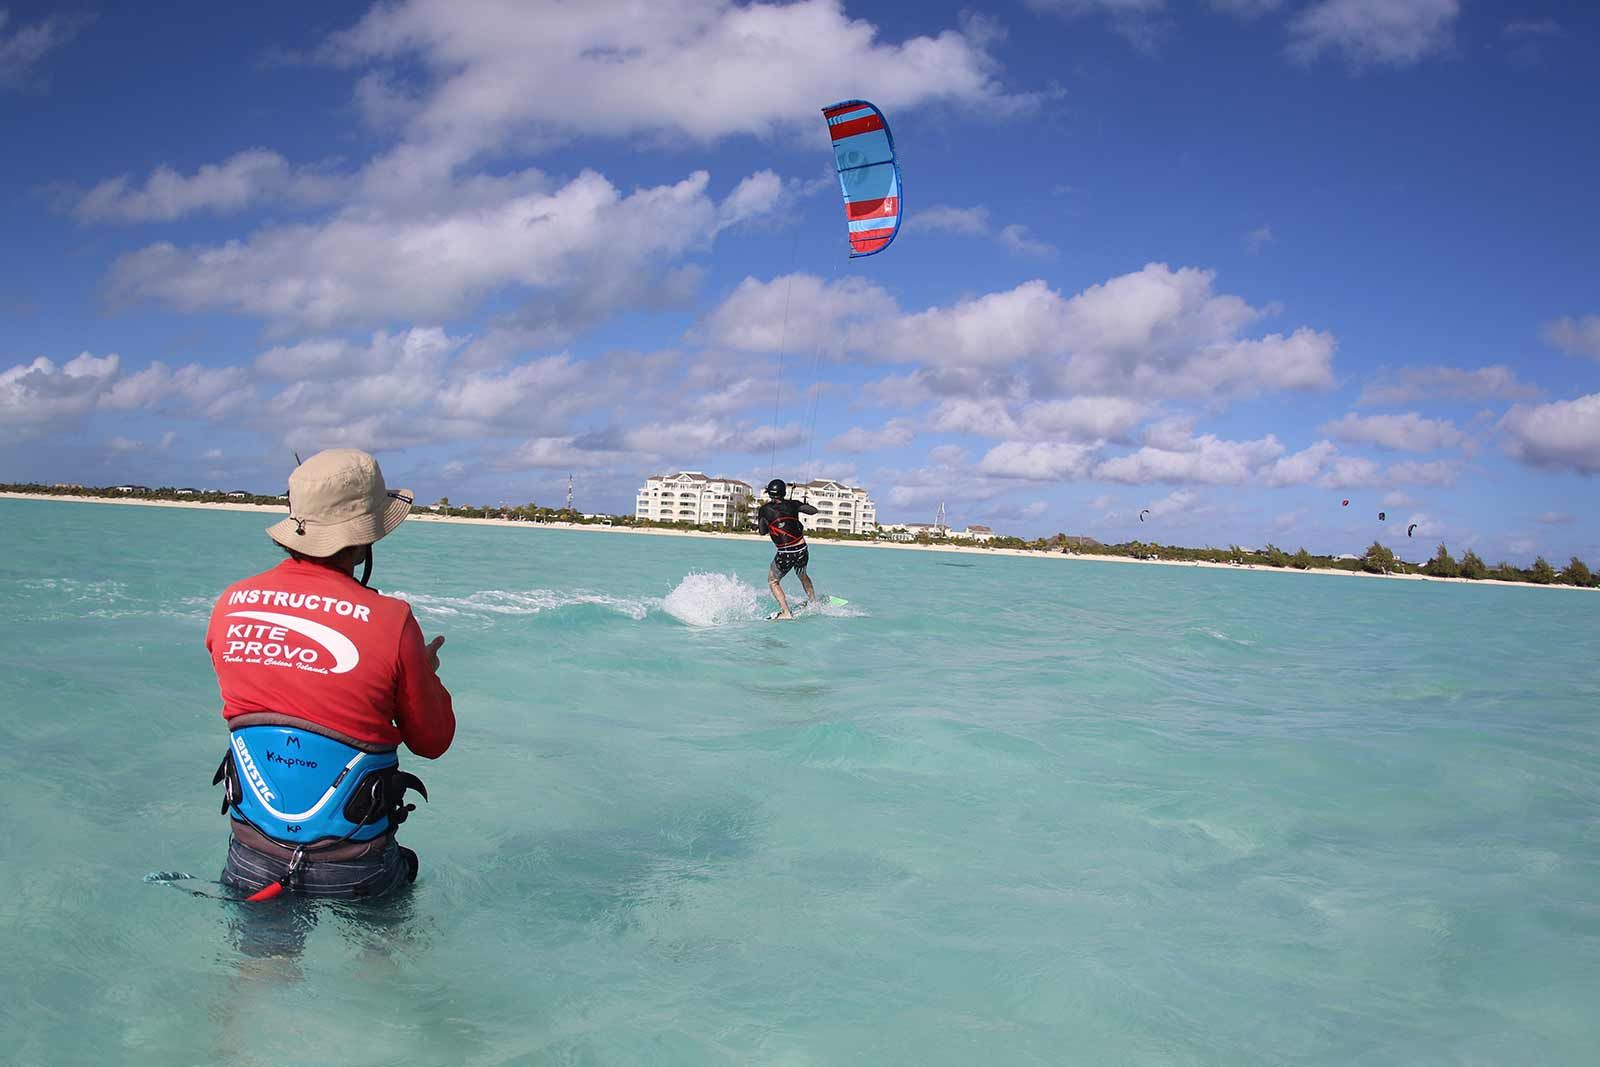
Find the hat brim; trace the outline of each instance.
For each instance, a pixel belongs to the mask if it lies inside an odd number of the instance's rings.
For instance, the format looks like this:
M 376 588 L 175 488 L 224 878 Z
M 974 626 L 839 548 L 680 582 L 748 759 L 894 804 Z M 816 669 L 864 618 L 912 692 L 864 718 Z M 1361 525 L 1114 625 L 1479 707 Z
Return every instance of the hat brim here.
M 293 518 L 287 518 L 267 528 L 268 535 L 281 546 L 306 555 L 317 557 L 331 556 L 347 547 L 373 544 L 395 530 L 408 516 L 415 496 L 410 489 L 388 492 L 389 500 L 381 513 L 363 515 L 342 523 L 327 525 L 311 523 L 302 524 Z

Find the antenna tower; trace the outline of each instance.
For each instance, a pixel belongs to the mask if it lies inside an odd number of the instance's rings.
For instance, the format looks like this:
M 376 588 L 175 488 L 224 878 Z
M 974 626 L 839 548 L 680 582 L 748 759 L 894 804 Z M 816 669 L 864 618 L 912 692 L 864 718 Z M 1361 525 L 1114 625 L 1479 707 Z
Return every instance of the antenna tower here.
M 935 528 L 943 528 L 946 523 L 946 510 L 945 503 L 941 501 L 937 514 Z
M 574 493 L 573 486 L 573 475 L 569 473 L 569 477 L 566 496 L 566 510 L 573 511 L 573 497 Z

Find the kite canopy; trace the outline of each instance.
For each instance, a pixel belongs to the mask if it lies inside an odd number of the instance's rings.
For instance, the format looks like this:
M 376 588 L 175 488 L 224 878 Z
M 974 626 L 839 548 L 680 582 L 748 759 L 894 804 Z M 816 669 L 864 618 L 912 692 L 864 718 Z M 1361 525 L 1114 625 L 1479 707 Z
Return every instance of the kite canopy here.
M 901 219 L 901 183 L 892 134 L 881 111 L 869 102 L 851 99 L 822 109 L 829 128 L 846 214 L 851 258 L 873 255 L 887 248 L 899 231 Z

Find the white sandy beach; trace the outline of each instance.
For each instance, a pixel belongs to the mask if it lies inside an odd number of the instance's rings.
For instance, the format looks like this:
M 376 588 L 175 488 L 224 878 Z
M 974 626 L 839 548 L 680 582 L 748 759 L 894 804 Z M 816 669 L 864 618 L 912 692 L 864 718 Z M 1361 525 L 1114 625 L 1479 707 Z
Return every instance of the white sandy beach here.
M 1038 559 L 1102 562 L 1292 574 L 1431 582 L 1541 589 L 1576 589 L 1580 587 L 1555 584 L 1543 585 L 1487 579 L 1443 578 L 1420 574 L 1376 574 L 1320 568 L 1301 570 L 1290 567 L 1279 568 L 1256 564 L 1232 564 L 1207 561 L 1143 560 L 1122 556 L 1090 553 L 1069 553 L 950 544 L 928 545 L 887 541 L 837 541 L 818 538 L 811 543 L 815 546 L 1019 557 Z M 412 512 L 408 521 L 447 524 L 504 526 L 531 531 L 557 529 L 608 534 L 767 541 L 759 534 L 681 530 L 556 522 L 537 523 L 510 519 L 441 516 L 420 508 Z M 243 503 L 136 500 L 88 496 L 0 492 L 0 498 L 117 505 L 256 512 L 268 516 L 288 513 L 285 505 L 262 505 Z

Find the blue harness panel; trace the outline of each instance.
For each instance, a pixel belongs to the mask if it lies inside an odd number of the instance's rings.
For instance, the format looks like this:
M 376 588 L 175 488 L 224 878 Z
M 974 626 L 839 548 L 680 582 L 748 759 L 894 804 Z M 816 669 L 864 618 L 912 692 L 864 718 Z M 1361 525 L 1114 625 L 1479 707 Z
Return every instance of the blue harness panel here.
M 230 755 L 237 774 L 239 796 L 233 800 L 232 815 L 247 822 L 273 840 L 295 844 L 309 844 L 325 840 L 368 841 L 387 832 L 391 826 L 387 812 L 362 826 L 347 816 L 347 806 L 360 789 L 370 789 L 380 780 L 369 775 L 398 767 L 396 752 L 367 752 L 328 737 L 302 729 L 266 725 L 245 727 L 231 732 Z

